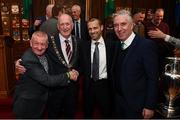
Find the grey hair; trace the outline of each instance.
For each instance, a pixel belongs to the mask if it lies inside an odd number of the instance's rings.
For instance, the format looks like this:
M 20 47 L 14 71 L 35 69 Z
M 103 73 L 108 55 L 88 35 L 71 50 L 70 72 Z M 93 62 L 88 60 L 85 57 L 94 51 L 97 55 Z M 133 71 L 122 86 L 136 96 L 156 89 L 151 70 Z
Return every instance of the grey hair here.
M 119 11 L 114 14 L 113 15 L 113 19 L 117 16 L 124 16 L 124 15 L 128 16 L 128 20 L 129 22 L 133 22 L 132 16 L 130 11 L 125 9 L 123 9 Z

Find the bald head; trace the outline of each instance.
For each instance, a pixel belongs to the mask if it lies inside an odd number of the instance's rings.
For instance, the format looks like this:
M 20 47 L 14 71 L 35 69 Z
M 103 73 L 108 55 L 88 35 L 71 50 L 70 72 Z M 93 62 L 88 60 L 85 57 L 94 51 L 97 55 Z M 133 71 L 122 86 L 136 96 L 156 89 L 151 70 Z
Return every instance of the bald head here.
M 54 6 L 54 4 L 49 4 L 48 6 L 47 4 L 46 11 L 46 16 L 49 18 L 53 17 L 52 16 L 52 9 Z
M 153 20 L 154 24 L 158 26 L 162 21 L 164 16 L 164 10 L 161 8 L 160 8 L 156 10 L 154 15 L 154 19 Z
M 63 14 L 59 16 L 58 19 L 58 25 L 57 25 L 59 32 L 64 38 L 68 39 L 70 36 L 73 29 L 73 21 L 70 15 L 66 14 Z

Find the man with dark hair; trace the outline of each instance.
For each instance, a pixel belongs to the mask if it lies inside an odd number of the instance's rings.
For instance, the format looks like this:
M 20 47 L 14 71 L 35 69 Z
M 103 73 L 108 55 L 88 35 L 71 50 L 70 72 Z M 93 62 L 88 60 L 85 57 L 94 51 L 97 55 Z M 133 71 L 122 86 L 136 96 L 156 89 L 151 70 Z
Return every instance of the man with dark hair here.
M 135 9 L 133 13 L 134 28 L 133 29 L 134 32 L 142 37 L 146 36 L 145 35 L 145 33 L 144 22 L 143 24 L 145 17 L 145 10 L 143 9 Z
M 112 101 L 110 100 L 112 99 L 111 82 L 112 82 L 110 72 L 112 60 L 113 46 L 113 41 L 107 40 L 106 40 L 102 37 L 103 27 L 103 26 L 100 20 L 96 18 L 92 18 L 87 23 L 89 34 L 91 37 L 91 41 L 83 41 L 84 45 L 83 43 L 80 52 L 82 56 L 81 57 L 82 66 L 83 66 L 82 71 L 85 78 L 83 82 L 83 88 L 84 104 L 84 108 L 85 118 L 91 118 L 93 117 L 93 113 L 96 105 L 100 108 L 101 116 L 102 114 L 101 118 L 110 118 L 111 116 L 111 105 Z

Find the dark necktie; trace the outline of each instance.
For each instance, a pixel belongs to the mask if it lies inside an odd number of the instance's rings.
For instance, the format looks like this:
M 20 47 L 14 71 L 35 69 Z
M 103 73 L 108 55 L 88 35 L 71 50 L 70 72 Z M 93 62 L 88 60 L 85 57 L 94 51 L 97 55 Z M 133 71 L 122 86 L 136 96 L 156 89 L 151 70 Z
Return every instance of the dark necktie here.
M 95 48 L 93 56 L 93 67 L 92 65 L 93 68 L 92 73 L 92 77 L 94 81 L 97 81 L 99 78 L 99 47 L 98 49 L 99 42 L 95 42 Z
M 75 24 L 76 30 L 76 34 L 75 34 L 79 39 L 80 37 L 79 32 L 79 28 L 78 24 L 79 24 L 76 20 Z
M 72 57 L 72 53 L 70 43 L 69 45 L 69 40 L 65 40 L 66 46 L 66 52 L 68 59 L 69 62 L 71 58 Z

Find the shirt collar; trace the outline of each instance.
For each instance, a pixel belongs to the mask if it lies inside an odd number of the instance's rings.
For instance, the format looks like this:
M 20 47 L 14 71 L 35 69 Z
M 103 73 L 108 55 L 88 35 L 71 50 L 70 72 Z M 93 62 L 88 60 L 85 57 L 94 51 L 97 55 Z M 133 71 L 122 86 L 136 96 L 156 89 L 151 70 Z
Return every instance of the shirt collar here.
M 69 39 L 64 38 L 61 34 L 59 34 L 60 40 L 63 42 L 65 42 L 65 40 L 69 40 L 67 41 L 72 42 L 72 39 L 70 35 L 68 38 Z
M 125 48 L 129 47 L 133 40 L 135 36 L 135 33 L 133 31 L 130 36 L 124 41 L 123 42 L 125 46 L 124 48 L 127 49 Z M 122 43 L 122 42 L 121 41 L 121 43 Z
M 99 42 L 99 44 L 104 44 L 104 40 L 102 36 L 97 40 L 92 40 L 92 44 L 96 43 L 94 42 Z

